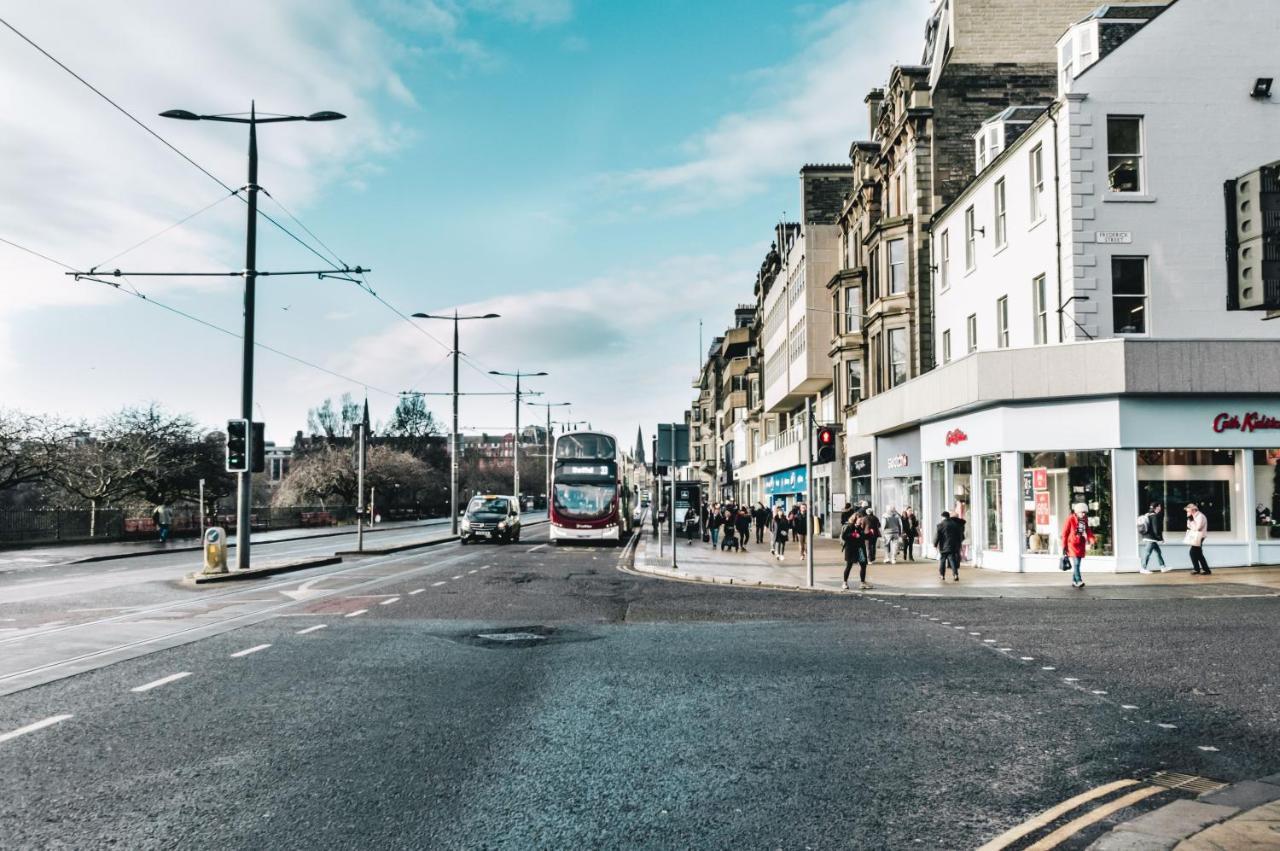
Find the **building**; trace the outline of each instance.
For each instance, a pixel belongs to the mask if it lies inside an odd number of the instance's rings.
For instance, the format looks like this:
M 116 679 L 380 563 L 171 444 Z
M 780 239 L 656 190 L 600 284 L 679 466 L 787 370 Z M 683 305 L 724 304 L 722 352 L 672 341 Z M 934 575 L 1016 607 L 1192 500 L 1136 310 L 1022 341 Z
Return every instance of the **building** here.
M 1259 321 L 1259 314 L 1229 310 L 1224 183 L 1280 157 L 1280 115 L 1266 98 L 1255 96 L 1255 78 L 1278 62 L 1280 7 L 1266 0 L 1177 0 L 1167 4 L 1111 4 L 1082 15 L 1054 37 L 1055 89 L 1052 99 L 1012 104 L 988 115 L 971 136 L 970 178 L 933 215 L 933 371 L 887 386 L 858 405 L 857 432 L 873 443 L 876 500 L 883 503 L 902 493 L 897 470 L 915 476 L 926 518 L 946 509 L 967 519 L 969 558 L 982 566 L 1008 570 L 1057 570 L 1062 526 L 1074 503 L 1086 503 L 1098 540 L 1085 569 L 1134 571 L 1138 565 L 1137 515 L 1154 499 L 1168 506 L 1165 557 L 1174 566 L 1188 566 L 1182 505 L 1195 501 L 1210 520 L 1206 555 L 1211 564 L 1275 563 L 1279 559 L 1280 467 L 1280 329 Z

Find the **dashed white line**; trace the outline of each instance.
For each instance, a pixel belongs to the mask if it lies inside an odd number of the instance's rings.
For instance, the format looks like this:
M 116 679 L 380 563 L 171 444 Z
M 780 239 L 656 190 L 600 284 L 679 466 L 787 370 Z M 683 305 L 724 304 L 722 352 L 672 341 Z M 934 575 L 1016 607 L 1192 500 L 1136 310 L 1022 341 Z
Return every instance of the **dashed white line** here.
M 427 589 L 421 588 L 411 590 L 410 595 L 417 595 L 422 593 Z
M 447 580 L 443 580 L 432 583 L 432 587 L 438 587 L 447 584 Z
M 1138 706 L 1134 705 L 1122 704 L 1121 708 L 1125 710 L 1133 710 L 1138 709 Z
M 392 597 L 380 602 L 379 605 L 386 606 L 398 602 L 401 598 L 397 596 L 398 597 Z
M 1219 750 L 1218 748 L 1211 746 L 1202 746 L 1198 746 L 1198 749 L 1205 752 L 1218 752 Z
M 463 578 L 463 575 L 457 575 L 452 577 L 453 580 L 458 580 Z
M 1034 661 L 1034 657 L 1026 656 L 1022 656 L 1019 658 L 1023 661 Z
M 1013 648 L 1009 647 L 1001 647 L 996 649 L 1001 652 L 1009 652 L 1013 650 Z
M 73 714 L 63 714 L 53 716 L 0 735 L 0 744 L 23 735 L 43 729 L 54 725 L 60 723 L 73 717 Z
M 1079 682 L 1078 678 L 1070 677 L 1063 678 L 1064 682 L 1072 683 Z
M 360 609 L 346 614 L 345 613 L 344 617 L 351 618 L 359 616 L 367 613 L 368 609 Z
M 327 628 L 327 624 L 320 624 L 298 630 L 296 634 L 303 635 Z
M 990 644 L 994 644 L 998 641 L 995 639 L 985 639 L 984 638 L 983 643 Z
M 240 658 L 266 649 L 272 646 L 270 643 L 255 646 L 230 654 L 230 658 Z
M 1053 671 L 1057 669 L 1053 666 L 1042 666 L 1041 670 L 1049 671 Z
M 981 635 L 981 633 L 979 632 L 969 632 L 968 635 L 976 637 Z
M 138 693 L 142 693 L 178 680 L 191 676 L 192 672 L 180 672 L 156 680 L 137 687 L 132 688 L 131 692 Z
M 1157 723 L 1156 726 L 1168 730 L 1172 730 L 1177 729 L 1176 725 L 1165 723 Z
M 1095 695 L 1106 695 L 1109 693 L 1104 690 L 1091 690 L 1091 693 Z
M 468 572 L 469 575 L 476 574 L 478 571 L 478 569 L 473 569 L 469 571 Z
M 954 629 L 959 631 L 963 631 L 965 628 L 962 626 L 955 626 Z

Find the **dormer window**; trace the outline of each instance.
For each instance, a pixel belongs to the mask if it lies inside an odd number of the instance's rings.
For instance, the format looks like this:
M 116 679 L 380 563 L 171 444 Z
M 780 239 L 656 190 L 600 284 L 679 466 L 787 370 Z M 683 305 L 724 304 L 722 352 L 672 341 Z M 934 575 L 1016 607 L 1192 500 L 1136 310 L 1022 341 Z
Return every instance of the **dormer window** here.
M 1005 145 L 1005 135 L 1001 115 L 984 124 L 975 135 L 975 173 L 980 173 L 999 156 Z
M 1097 20 L 1088 19 L 1073 26 L 1062 36 L 1058 43 L 1059 95 L 1071 92 L 1072 81 L 1097 60 L 1098 56 L 1097 43 Z

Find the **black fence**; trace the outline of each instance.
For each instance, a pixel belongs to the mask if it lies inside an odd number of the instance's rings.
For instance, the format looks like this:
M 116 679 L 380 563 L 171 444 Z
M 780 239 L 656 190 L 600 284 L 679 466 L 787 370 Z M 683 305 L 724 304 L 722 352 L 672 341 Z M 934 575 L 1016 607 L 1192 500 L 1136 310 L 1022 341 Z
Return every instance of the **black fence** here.
M 0 510 L 0 547 L 66 542 L 71 543 L 146 540 L 158 538 L 158 529 L 153 517 L 124 509 L 106 508 L 93 512 L 77 509 L 21 510 Z M 254 507 L 251 512 L 251 528 L 255 531 L 292 528 L 310 528 L 355 524 L 357 510 L 351 506 L 324 507 L 320 506 Z M 170 531 L 170 538 L 198 538 L 202 529 L 197 509 L 180 507 L 173 509 Z M 411 509 L 377 509 L 382 522 L 425 519 L 429 517 Z M 218 512 L 207 517 L 204 525 L 223 526 L 230 534 L 236 531 L 236 513 Z

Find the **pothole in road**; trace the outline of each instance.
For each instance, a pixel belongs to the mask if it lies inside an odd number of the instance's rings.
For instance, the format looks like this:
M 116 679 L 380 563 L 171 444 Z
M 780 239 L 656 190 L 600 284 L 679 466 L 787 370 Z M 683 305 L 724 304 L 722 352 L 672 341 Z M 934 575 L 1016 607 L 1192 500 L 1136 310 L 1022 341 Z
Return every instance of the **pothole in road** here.
M 517 649 L 580 641 L 594 640 L 596 637 L 572 630 L 562 629 L 541 625 L 533 625 L 490 629 L 446 636 L 457 643 L 493 649 Z

